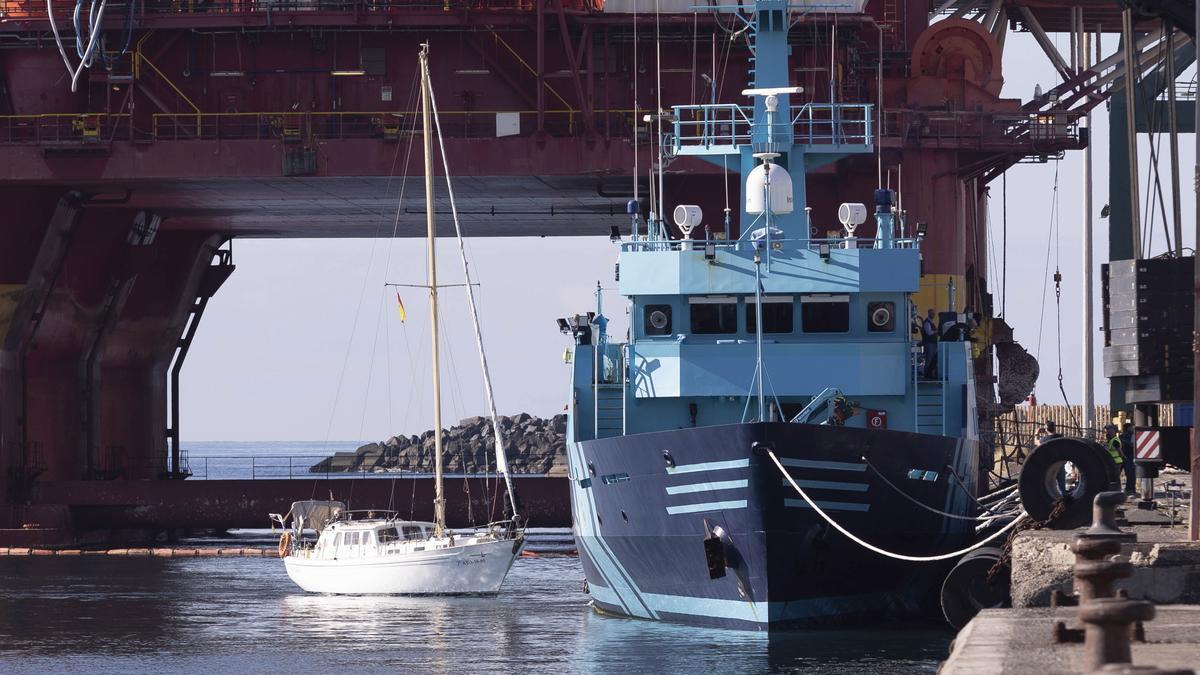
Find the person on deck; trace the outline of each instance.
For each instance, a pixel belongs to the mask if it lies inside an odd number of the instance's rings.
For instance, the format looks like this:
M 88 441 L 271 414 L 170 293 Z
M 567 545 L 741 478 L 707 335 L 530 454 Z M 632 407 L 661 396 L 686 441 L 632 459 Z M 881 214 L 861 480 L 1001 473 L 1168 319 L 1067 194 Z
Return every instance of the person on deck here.
M 921 328 L 921 341 L 925 362 L 923 374 L 926 379 L 935 379 L 937 375 L 938 334 L 934 309 L 929 309 Z

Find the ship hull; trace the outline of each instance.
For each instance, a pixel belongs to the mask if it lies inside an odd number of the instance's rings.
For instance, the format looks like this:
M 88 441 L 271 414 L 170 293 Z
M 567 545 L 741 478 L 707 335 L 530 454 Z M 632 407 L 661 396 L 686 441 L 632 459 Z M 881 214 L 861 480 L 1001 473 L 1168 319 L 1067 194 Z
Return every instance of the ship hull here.
M 889 551 L 910 555 L 933 555 L 953 550 L 973 541 L 973 522 L 947 518 L 916 505 L 915 501 L 942 512 L 969 515 L 978 465 L 974 441 L 895 431 L 779 423 L 753 423 L 666 431 L 569 443 L 575 536 L 595 608 L 609 614 L 692 624 L 758 630 L 842 623 L 871 623 L 923 613 L 936 606 L 936 593 L 947 564 L 903 562 L 869 551 L 836 531 L 793 490 L 765 450 L 771 448 L 800 486 L 832 518 L 864 540 Z M 711 578 L 704 542 L 716 525 L 722 529 L 725 576 Z

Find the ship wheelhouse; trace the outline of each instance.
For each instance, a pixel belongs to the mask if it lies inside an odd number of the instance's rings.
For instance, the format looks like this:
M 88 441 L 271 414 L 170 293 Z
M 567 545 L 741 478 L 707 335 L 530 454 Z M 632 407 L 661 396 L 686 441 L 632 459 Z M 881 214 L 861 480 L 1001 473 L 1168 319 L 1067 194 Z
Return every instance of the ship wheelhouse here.
M 872 240 L 848 238 L 772 242 L 769 263 L 760 260 L 763 370 L 769 420 L 789 420 L 823 390 L 838 389 L 860 409 L 845 425 L 955 435 L 967 424 L 962 404 L 969 366 L 969 342 L 947 342 L 940 344 L 938 377 L 926 379 L 920 371 L 919 333 L 913 331 L 919 309 L 911 302 L 921 283 L 918 239 L 892 239 L 885 247 Z M 620 294 L 628 298 L 629 332 L 625 343 L 610 342 L 599 330 L 588 330 L 575 351 L 575 440 L 697 426 L 738 423 L 755 414 L 752 398 L 756 352 L 755 242 L 751 241 L 678 241 L 625 241 L 620 252 Z

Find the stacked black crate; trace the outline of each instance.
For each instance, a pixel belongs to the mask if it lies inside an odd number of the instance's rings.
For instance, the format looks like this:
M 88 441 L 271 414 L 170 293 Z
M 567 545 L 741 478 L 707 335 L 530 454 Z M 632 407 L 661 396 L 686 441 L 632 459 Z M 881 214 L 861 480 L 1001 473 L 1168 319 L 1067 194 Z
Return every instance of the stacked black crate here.
M 1102 267 L 1102 293 L 1105 330 L 1104 365 L 1105 377 L 1126 379 L 1126 400 L 1131 403 L 1191 401 L 1194 372 L 1192 341 L 1194 297 L 1192 292 L 1194 257 L 1115 261 Z

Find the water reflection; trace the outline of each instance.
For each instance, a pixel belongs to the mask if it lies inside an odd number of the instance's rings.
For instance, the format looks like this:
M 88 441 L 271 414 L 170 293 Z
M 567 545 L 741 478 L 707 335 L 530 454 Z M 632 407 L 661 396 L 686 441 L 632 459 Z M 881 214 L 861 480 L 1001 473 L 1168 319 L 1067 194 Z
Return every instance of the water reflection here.
M 424 598 L 385 596 L 316 596 L 302 593 L 291 584 L 277 559 L 156 559 L 85 557 L 81 558 L 0 558 L 0 670 L 209 670 L 410 670 L 434 672 L 648 672 L 655 671 L 884 673 L 934 672 L 951 636 L 939 629 L 806 631 L 771 637 L 739 631 L 706 630 L 596 615 L 588 606 L 577 558 L 518 559 L 499 597 Z

